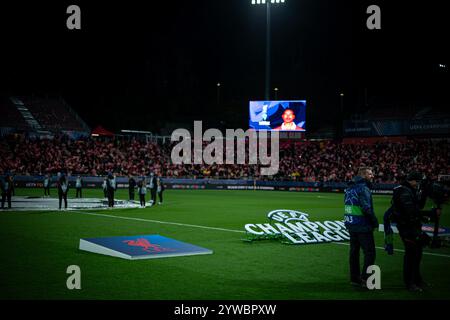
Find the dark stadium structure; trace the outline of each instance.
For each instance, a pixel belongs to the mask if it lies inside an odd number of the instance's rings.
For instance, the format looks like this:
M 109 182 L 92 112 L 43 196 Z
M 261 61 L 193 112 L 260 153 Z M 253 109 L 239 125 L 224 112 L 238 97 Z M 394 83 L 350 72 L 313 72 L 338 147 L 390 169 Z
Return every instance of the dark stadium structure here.
M 73 138 L 86 137 L 90 135 L 90 130 L 87 125 L 62 97 L 16 96 L 1 97 L 0 103 L 0 107 L 2 111 L 2 116 L 0 119 L 0 135 L 3 136 L 14 133 L 24 133 L 28 137 L 33 136 L 38 138 L 47 137 L 64 134 Z

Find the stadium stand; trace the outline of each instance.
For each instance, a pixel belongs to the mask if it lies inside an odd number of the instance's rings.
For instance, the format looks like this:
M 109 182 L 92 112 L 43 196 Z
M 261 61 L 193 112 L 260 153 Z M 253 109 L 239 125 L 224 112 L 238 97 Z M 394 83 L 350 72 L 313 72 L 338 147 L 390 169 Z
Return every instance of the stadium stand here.
M 0 128 L 15 128 L 19 130 L 29 130 L 30 128 L 23 117 L 11 101 L 11 100 L 5 97 L 1 97 L 0 102 L 1 117 L 0 118 Z
M 65 133 L 71 132 L 77 135 L 88 136 L 90 132 L 89 128 L 86 124 L 70 106 L 61 97 L 39 97 L 35 96 L 27 97 L 1 97 L 1 107 L 2 115 L 0 118 L 0 135 L 3 136 L 7 134 L 27 132 L 30 136 L 49 137 Z
M 314 182 L 340 182 L 349 181 L 360 166 L 372 166 L 376 174 L 375 183 L 397 183 L 408 171 L 415 170 L 423 172 L 430 177 L 436 177 L 441 174 L 448 174 L 448 158 L 450 150 L 448 140 L 443 139 L 437 140 L 424 139 L 404 140 L 373 140 L 363 144 L 342 143 L 331 141 L 295 141 L 289 140 L 280 142 L 280 164 L 278 174 L 272 177 L 260 176 L 259 165 L 176 165 L 171 162 L 170 155 L 174 143 L 161 144 L 133 139 L 94 139 L 90 138 L 74 140 L 61 136 L 50 139 L 32 139 L 16 134 L 0 140 L 0 174 L 7 171 L 27 175 L 53 173 L 63 170 L 71 173 L 96 176 L 114 172 L 119 176 L 134 175 L 147 175 L 152 171 L 167 177 L 186 178 L 248 179 Z
M 87 129 L 87 125 L 76 114 L 63 99 L 59 98 L 24 97 L 19 98 L 33 115 L 40 124 L 45 128 L 55 133 L 59 133 L 63 130 L 84 131 Z

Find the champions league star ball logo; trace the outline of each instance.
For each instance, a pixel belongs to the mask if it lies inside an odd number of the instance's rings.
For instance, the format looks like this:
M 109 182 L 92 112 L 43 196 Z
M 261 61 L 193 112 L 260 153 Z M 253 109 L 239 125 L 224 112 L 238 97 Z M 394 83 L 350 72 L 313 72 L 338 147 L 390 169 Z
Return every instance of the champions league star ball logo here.
M 346 230 L 344 222 L 340 220 L 332 221 L 309 221 L 309 214 L 303 212 L 287 209 L 277 209 L 268 213 L 269 223 L 259 224 L 247 224 L 245 227 L 247 234 L 252 240 L 276 238 L 282 237 L 290 243 L 295 244 L 300 244 L 323 243 L 335 241 L 336 242 L 345 241 L 351 239 L 347 230 Z

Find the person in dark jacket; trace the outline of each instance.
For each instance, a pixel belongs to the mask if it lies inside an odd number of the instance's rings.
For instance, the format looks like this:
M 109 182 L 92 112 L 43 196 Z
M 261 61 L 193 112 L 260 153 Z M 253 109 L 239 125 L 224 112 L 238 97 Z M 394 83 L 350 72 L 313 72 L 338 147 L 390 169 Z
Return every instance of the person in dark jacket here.
M 4 179 L 0 181 L 1 195 L 1 209 L 4 209 L 5 202 L 7 201 L 8 203 L 8 209 L 12 208 L 11 207 L 12 184 L 12 178 L 10 175 L 6 175 Z
M 63 174 L 61 174 L 59 178 L 57 183 L 58 191 L 59 205 L 59 209 L 61 209 L 62 205 L 62 201 L 64 198 L 64 208 L 67 209 L 67 196 L 69 189 L 69 184 L 67 179 L 65 175 Z
M 145 199 L 147 191 L 147 186 L 146 179 L 144 178 L 138 182 L 138 191 L 140 202 L 140 204 L 141 208 L 145 208 L 146 204 L 146 199 Z
M 44 192 L 44 197 L 50 196 L 50 190 L 51 180 L 49 174 L 46 174 L 44 178 L 43 184 Z
M 372 197 L 370 189 L 374 175 L 371 168 L 363 167 L 359 169 L 358 174 L 350 184 L 345 193 L 345 225 L 350 235 L 350 256 L 349 260 L 350 268 L 350 280 L 352 285 L 365 287 L 368 278 L 367 269 L 369 266 L 374 265 L 376 256 L 375 249 L 375 244 L 373 232 L 378 226 L 378 221 L 375 215 L 374 210 Z M 364 254 L 364 263 L 362 273 L 360 270 L 360 249 L 362 249 Z
M 105 200 L 106 199 L 108 198 L 107 181 L 109 179 L 106 177 L 105 176 L 102 184 L 102 188 Z
M 151 195 L 150 205 L 152 206 L 156 204 L 156 200 L 157 188 L 156 178 L 153 172 L 150 174 L 149 183 L 149 187 Z
M 110 208 L 114 207 L 114 193 L 116 189 L 116 182 L 115 177 L 111 174 L 109 174 L 107 179 L 106 182 L 108 202 L 108 207 L 110 207 Z
M 160 177 L 157 177 L 156 183 L 157 187 L 156 189 L 159 199 L 159 200 L 158 204 L 161 205 L 163 201 L 163 196 L 164 186 Z
M 423 179 L 423 174 L 416 172 L 412 172 L 407 175 L 406 180 L 399 186 L 394 189 L 392 201 L 393 205 L 393 220 L 396 224 L 405 249 L 403 272 L 403 279 L 407 289 L 410 291 L 420 292 L 427 285 L 423 280 L 420 271 L 420 265 L 423 247 L 429 243 L 431 239 L 422 230 L 422 221 L 428 217 L 440 215 L 440 209 L 427 211 L 423 210 L 426 202 L 426 197 L 421 195 L 418 191 L 418 187 Z
M 78 195 L 81 199 L 82 197 L 82 186 L 83 182 L 81 176 L 77 176 L 75 184 L 76 190 L 76 198 L 78 198 Z
M 129 178 L 128 186 L 129 190 L 129 199 L 130 201 L 134 201 L 135 190 L 136 186 L 136 182 L 134 178 L 130 175 Z
M 12 174 L 11 177 L 11 192 L 12 196 L 15 196 L 15 174 Z

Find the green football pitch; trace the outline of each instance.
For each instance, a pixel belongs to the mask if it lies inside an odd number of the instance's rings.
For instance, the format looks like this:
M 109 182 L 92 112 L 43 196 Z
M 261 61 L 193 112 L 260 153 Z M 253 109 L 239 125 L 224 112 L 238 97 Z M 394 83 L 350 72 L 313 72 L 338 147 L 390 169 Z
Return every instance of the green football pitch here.
M 307 212 L 312 221 L 318 221 L 342 219 L 343 194 L 274 192 L 265 191 L 166 190 L 164 205 L 143 209 L 123 209 L 107 210 L 26 212 L 0 211 L 0 299 L 147 299 L 151 300 L 242 299 L 269 299 L 280 300 L 303 299 L 450 299 L 450 248 L 432 249 L 426 248 L 422 263 L 422 272 L 426 281 L 433 285 L 423 293 L 410 293 L 404 289 L 402 281 L 403 252 L 397 251 L 390 257 L 383 250 L 383 233 L 376 232 L 377 257 L 376 263 L 381 269 L 381 290 L 365 291 L 350 287 L 348 273 L 348 244 L 335 244 L 285 245 L 276 240 L 245 242 L 244 225 L 248 223 L 266 223 L 268 211 L 276 209 L 290 209 Z M 213 250 L 214 254 L 131 261 L 78 250 L 79 238 L 141 235 L 158 234 Z M 81 267 L 81 290 L 67 290 L 67 268 L 70 264 Z M 374 196 L 375 209 L 380 221 L 390 202 L 390 196 Z M 17 189 L 15 195 L 41 195 L 43 190 L 31 189 Z M 450 213 L 448 205 L 444 209 L 442 225 L 450 225 Z M 101 190 L 86 190 L 84 197 L 102 197 Z M 117 199 L 127 199 L 126 189 L 116 193 Z M 403 245 L 397 235 L 394 248 L 401 250 Z

